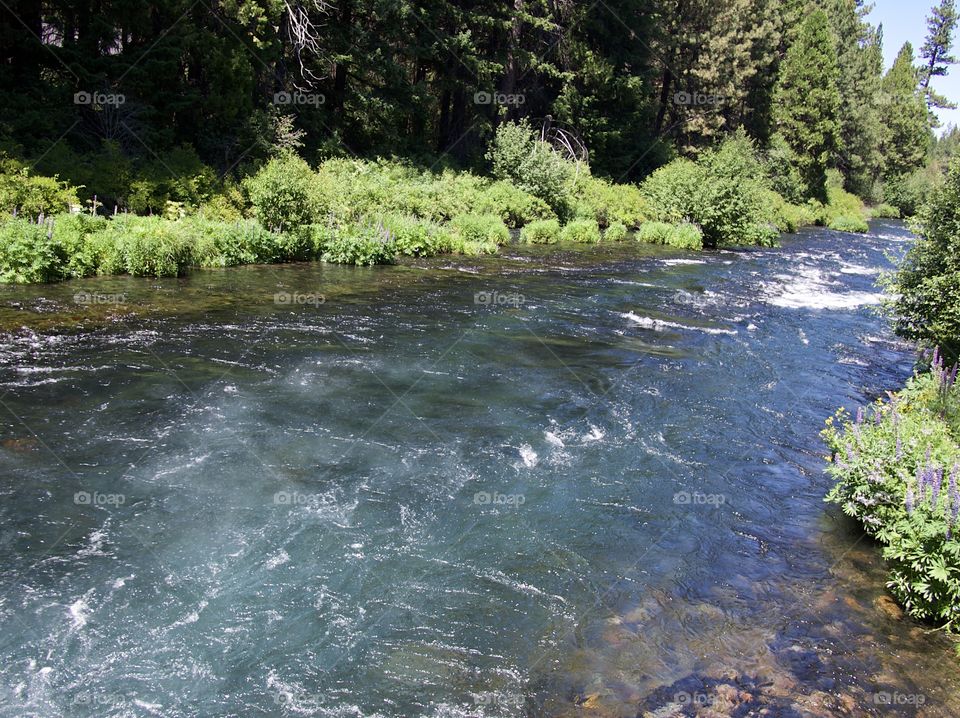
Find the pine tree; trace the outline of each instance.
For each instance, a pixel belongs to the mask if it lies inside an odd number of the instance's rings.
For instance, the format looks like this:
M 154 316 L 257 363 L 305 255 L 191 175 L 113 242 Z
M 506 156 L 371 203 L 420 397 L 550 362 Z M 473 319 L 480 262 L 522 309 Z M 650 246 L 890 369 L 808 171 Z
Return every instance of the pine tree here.
M 840 110 L 840 98 L 838 88 L 839 71 L 834 40 L 831 35 L 826 14 L 819 9 L 807 15 L 796 39 L 783 62 L 775 94 L 774 116 L 777 128 L 797 157 L 797 165 L 810 197 L 826 200 L 826 171 L 840 144 L 839 114 Z
M 958 18 L 954 0 L 941 0 L 940 6 L 934 7 L 927 20 L 928 34 L 925 42 L 921 49 L 921 56 L 926 62 L 921 68 L 919 76 L 920 84 L 926 94 L 928 106 L 940 108 L 955 108 L 956 105 L 934 91 L 930 86 L 932 78 L 944 76 L 948 73 L 948 66 L 956 63 L 957 59 L 950 55 L 953 41 L 953 34 L 957 26 Z
M 914 65 L 913 49 L 911 43 L 904 43 L 893 65 L 884 78 L 882 85 L 882 101 L 884 176 L 889 179 L 902 176 L 922 166 L 929 150 L 931 133 L 928 114 L 922 90 L 918 88 L 918 72 Z

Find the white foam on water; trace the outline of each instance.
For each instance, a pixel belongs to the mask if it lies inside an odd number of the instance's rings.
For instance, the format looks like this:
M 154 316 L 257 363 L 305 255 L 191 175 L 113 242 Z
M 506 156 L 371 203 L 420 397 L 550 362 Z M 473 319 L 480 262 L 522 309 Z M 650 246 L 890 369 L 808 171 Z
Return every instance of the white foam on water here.
M 699 327 L 663 320 L 638 315 L 633 312 L 621 313 L 621 316 L 644 328 L 660 331 L 668 329 L 677 329 L 693 331 L 698 331 L 714 335 L 736 335 L 738 331 L 734 330 L 706 327 Z
M 867 305 L 879 304 L 884 296 L 878 292 L 835 292 L 830 288 L 834 284 L 826 273 L 814 267 L 804 267 L 795 275 L 779 275 L 779 279 L 783 280 L 781 284 L 766 284 L 767 304 L 783 308 L 796 309 L 804 308 L 834 310 L 852 309 Z
M 546 441 L 551 445 L 557 448 L 564 448 L 565 445 L 562 439 L 551 431 L 544 431 L 544 436 Z
M 605 434 L 601 429 L 590 423 L 590 432 L 587 433 L 581 436 L 581 443 L 591 443 L 604 440 Z
M 534 468 L 539 462 L 539 456 L 530 445 L 524 444 L 519 448 L 520 456 L 525 467 L 530 468 Z
M 667 259 L 661 260 L 661 263 L 668 266 L 689 265 L 693 265 L 708 264 L 705 260 L 676 258 L 678 259 Z
M 89 616 L 90 608 L 86 598 L 90 593 L 79 599 L 69 606 L 69 614 L 71 618 L 71 628 L 75 630 L 83 628 L 87 624 Z
M 265 564 L 265 569 L 271 570 L 289 562 L 290 560 L 290 555 L 284 550 L 282 549 L 267 560 Z

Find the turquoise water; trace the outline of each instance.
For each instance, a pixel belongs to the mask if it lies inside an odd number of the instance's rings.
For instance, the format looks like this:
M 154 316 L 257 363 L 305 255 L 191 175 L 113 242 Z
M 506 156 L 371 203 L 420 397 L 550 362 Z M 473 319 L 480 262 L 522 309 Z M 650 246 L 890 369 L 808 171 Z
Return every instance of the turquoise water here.
M 483 260 L 441 258 L 366 270 L 316 265 L 241 268 L 160 281 L 118 278 L 0 290 L 0 410 L 6 414 L 0 450 L 0 657 L 0 714 L 12 716 L 376 716 L 693 715 L 710 707 L 721 715 L 915 715 L 918 695 L 926 715 L 957 715 L 959 675 L 945 639 L 877 610 L 884 578 L 875 548 L 821 499 L 828 488 L 818 431 L 839 404 L 854 406 L 902 383 L 914 360 L 875 313 L 877 273 L 908 246 L 909 234 L 897 224 L 877 224 L 865 238 L 818 229 L 785 239 L 782 249 L 692 254 L 649 248 L 543 249 Z

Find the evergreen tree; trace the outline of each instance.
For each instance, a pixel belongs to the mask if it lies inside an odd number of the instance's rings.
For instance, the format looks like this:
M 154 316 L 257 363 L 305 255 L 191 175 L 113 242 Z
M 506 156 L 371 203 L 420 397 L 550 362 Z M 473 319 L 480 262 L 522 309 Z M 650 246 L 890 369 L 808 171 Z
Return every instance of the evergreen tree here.
M 905 43 L 891 68 L 883 79 L 881 96 L 882 100 L 884 176 L 889 179 L 900 177 L 922 166 L 926 158 L 931 139 L 929 118 L 922 91 L 918 86 L 918 73 L 914 65 L 913 49 L 911 43 Z
M 830 31 L 826 14 L 819 9 L 808 14 L 782 65 L 775 95 L 774 115 L 777 128 L 797 157 L 797 165 L 810 197 L 826 200 L 826 171 L 840 144 L 839 114 L 840 110 L 840 98 L 838 88 L 839 71 L 834 40 Z
M 934 7 L 927 20 L 928 34 L 925 42 L 921 49 L 921 57 L 927 62 L 920 68 L 919 79 L 927 98 L 927 102 L 930 107 L 945 108 L 955 108 L 956 105 L 934 91 L 930 86 L 933 77 L 941 77 L 947 74 L 949 65 L 955 64 L 957 60 L 950 54 L 958 18 L 954 0 L 941 0 L 940 6 Z

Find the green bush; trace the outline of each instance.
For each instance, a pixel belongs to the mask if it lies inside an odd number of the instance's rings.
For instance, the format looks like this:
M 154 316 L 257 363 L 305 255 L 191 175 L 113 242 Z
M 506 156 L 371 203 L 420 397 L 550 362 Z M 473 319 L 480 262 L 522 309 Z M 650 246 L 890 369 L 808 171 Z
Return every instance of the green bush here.
M 495 215 L 483 215 L 465 214 L 454 218 L 451 225 L 455 232 L 466 242 L 501 245 L 506 244 L 510 239 L 510 234 L 508 229 L 501 218 Z
M 565 242 L 574 242 L 586 244 L 594 244 L 601 241 L 601 236 L 598 224 L 595 220 L 589 219 L 572 220 L 562 228 L 560 235 L 560 239 Z
M 682 249 L 688 249 L 699 250 L 703 249 L 703 234 L 697 226 L 691 223 L 672 224 L 663 222 L 648 222 L 643 224 L 635 234 L 636 241 L 653 244 L 661 244 Z
M 381 226 L 356 225 L 335 233 L 326 244 L 322 257 L 325 262 L 366 266 L 391 263 L 395 260 L 396 252 L 393 235 Z
M 701 228 L 705 246 L 742 245 L 772 245 L 777 238 L 775 219 L 766 200 L 768 187 L 751 140 L 744 135 L 739 134 L 725 142 L 717 149 L 704 152 L 698 162 L 680 158 L 659 169 L 646 179 L 641 187 L 654 219 L 668 223 L 692 222 Z
M 575 173 L 574 166 L 559 155 L 552 146 L 539 140 L 529 123 L 523 121 L 519 123 L 507 122 L 500 125 L 486 155 L 487 160 L 491 163 L 492 175 L 498 179 L 508 181 L 515 186 L 539 198 L 549 205 L 559 217 L 566 216 L 570 202 L 570 192 Z
M 291 230 L 317 220 L 323 206 L 319 192 L 320 183 L 307 163 L 292 153 L 285 153 L 271 160 L 254 175 L 246 179 L 243 184 L 253 206 L 255 215 L 266 228 L 276 231 Z
M 885 201 L 899 209 L 903 217 L 910 217 L 918 214 L 923 206 L 937 195 L 943 185 L 945 174 L 938 163 L 934 162 L 925 167 L 903 176 L 889 178 L 885 180 L 883 190 L 883 197 Z
M 854 233 L 865 233 L 869 231 L 869 227 L 866 221 L 862 217 L 856 216 L 852 217 L 842 216 L 837 216 L 830 219 L 828 226 L 831 230 Z
M 581 171 L 574 185 L 574 215 L 579 218 L 594 219 L 602 228 L 618 222 L 634 229 L 647 219 L 648 209 L 640 189 L 634 185 L 624 184 L 614 184 L 593 176 L 587 171 Z
M 868 213 L 871 218 L 876 218 L 899 219 L 901 215 L 899 208 L 886 203 L 882 203 L 868 209 Z
M 15 218 L 0 223 L 0 283 L 35 283 L 55 281 L 61 277 L 61 267 L 64 259 L 60 248 L 53 239 L 53 230 L 51 222 L 47 221 L 41 223 L 23 218 Z
M 431 256 L 451 251 L 452 247 L 451 234 L 448 230 L 432 222 L 409 216 L 395 215 L 389 215 L 381 219 L 382 225 L 393 235 L 395 248 L 398 254 L 408 256 Z
M 933 621 L 955 631 L 960 627 L 960 543 L 956 535 L 960 510 L 960 448 L 956 442 L 960 433 L 960 393 L 955 385 L 956 371 L 945 370 L 941 360 L 935 355 L 931 373 L 916 376 L 890 401 L 879 401 L 868 414 L 861 410 L 854 420 L 842 411 L 828 423 L 824 436 L 833 453 L 829 471 L 838 482 L 827 498 L 862 523 L 864 529 L 884 546 L 883 554 L 890 570 L 889 590 L 914 618 Z
M 627 238 L 628 230 L 625 224 L 619 221 L 615 221 L 606 228 L 603 234 L 604 241 L 613 242 L 621 242 Z
M 102 258 L 98 269 L 103 273 L 126 273 L 134 276 L 157 277 L 173 277 L 181 275 L 193 263 L 194 247 L 193 238 L 184 225 L 157 217 L 139 217 L 132 215 L 120 215 L 109 221 L 105 229 L 92 235 L 91 240 L 98 241 Z
M 932 202 L 925 206 L 918 216 L 916 231 L 919 237 L 911 248 L 890 285 L 891 305 L 895 319 L 895 328 L 900 335 L 928 346 L 939 346 L 952 362 L 960 356 L 960 157 L 952 164 L 947 180 Z
M 477 214 L 498 214 L 509 228 L 519 228 L 533 221 L 548 219 L 556 216 L 550 206 L 540 198 L 505 181 L 497 181 L 480 191 L 470 202 L 470 212 Z
M 0 164 L 0 214 L 15 214 L 34 219 L 41 215 L 47 216 L 68 211 L 71 205 L 78 204 L 77 190 L 66 182 L 60 181 L 57 176 L 48 177 L 29 174 L 29 170 L 12 160 L 2 160 Z
M 108 220 L 102 217 L 84 214 L 63 214 L 53 217 L 53 239 L 62 250 L 64 261 L 61 271 L 65 278 L 80 278 L 96 274 L 98 267 L 98 258 L 91 242 L 91 236 L 106 228 Z
M 541 220 L 533 222 L 523 227 L 520 234 L 521 241 L 525 243 L 540 244 L 553 244 L 558 241 L 561 230 L 559 222 L 553 218 L 549 220 Z

